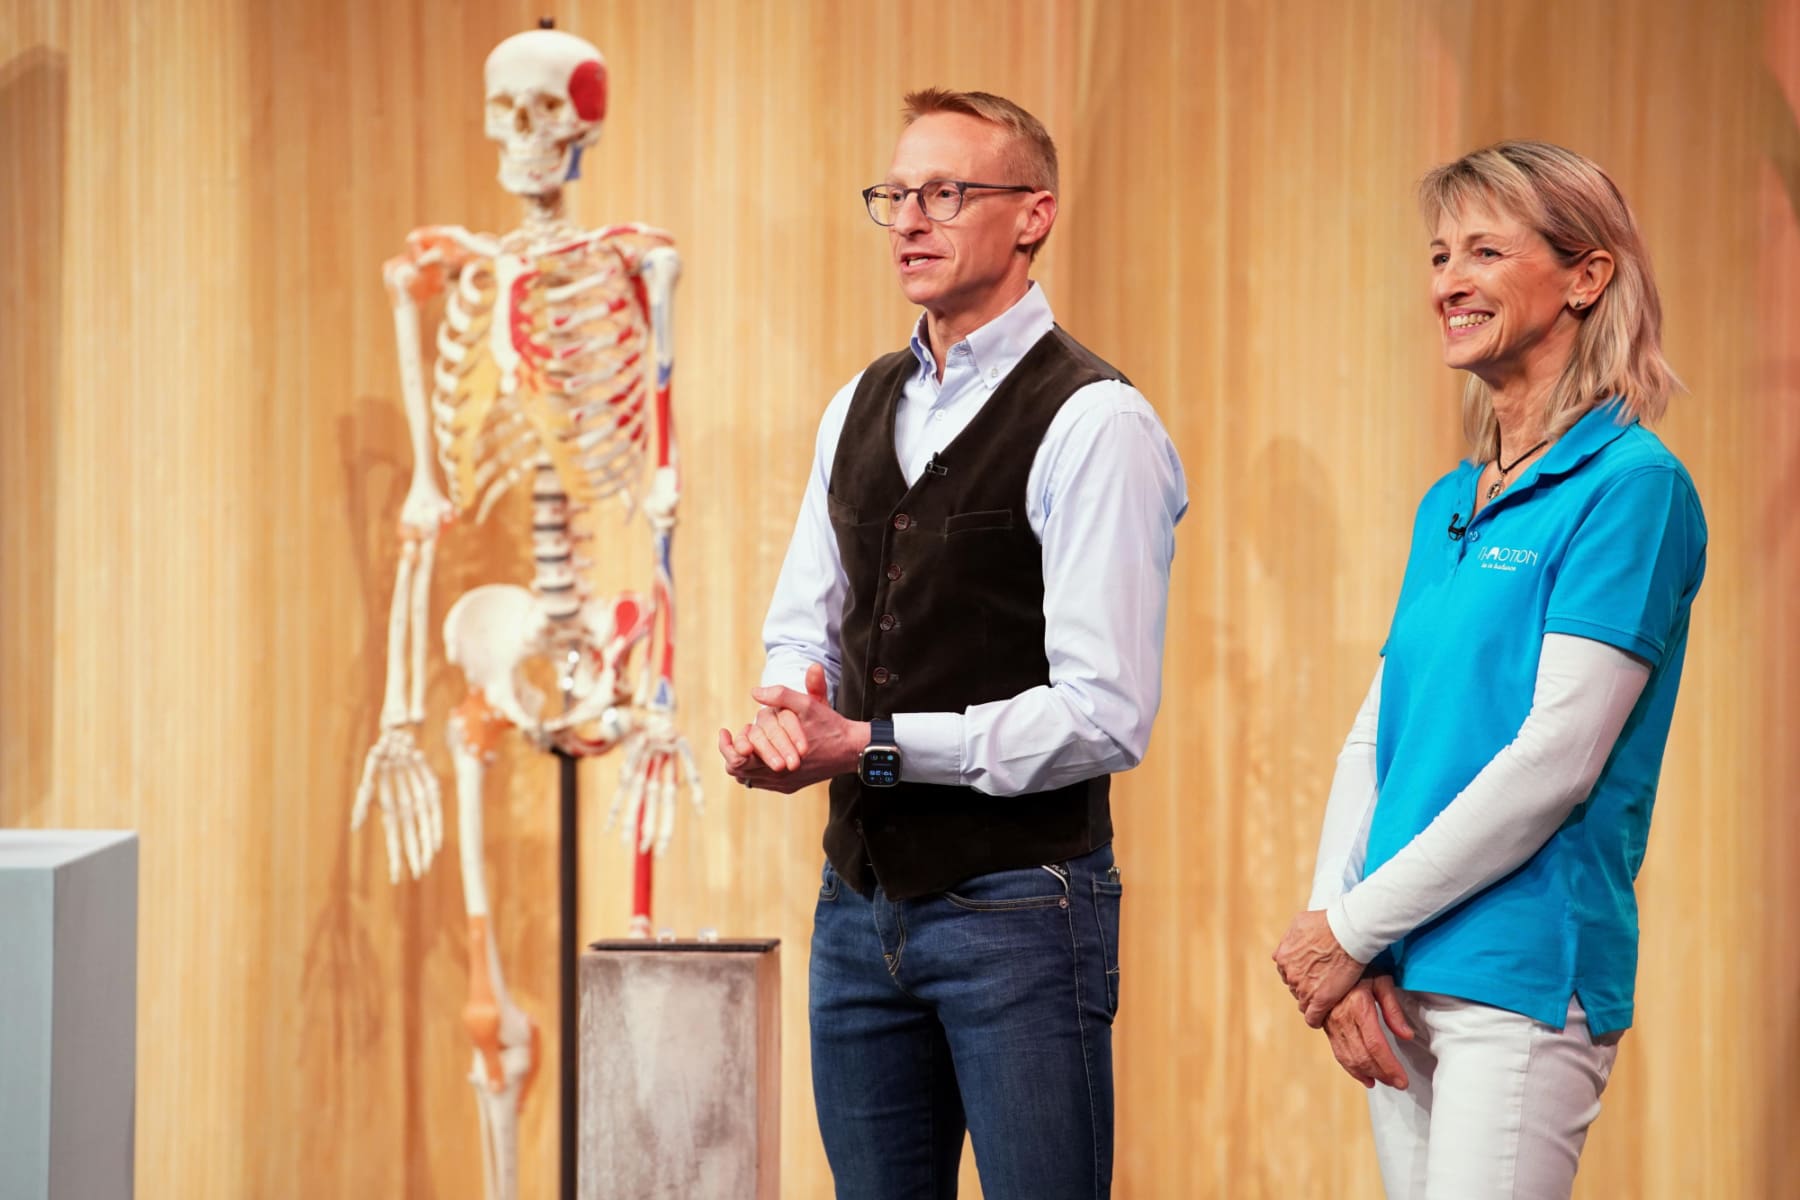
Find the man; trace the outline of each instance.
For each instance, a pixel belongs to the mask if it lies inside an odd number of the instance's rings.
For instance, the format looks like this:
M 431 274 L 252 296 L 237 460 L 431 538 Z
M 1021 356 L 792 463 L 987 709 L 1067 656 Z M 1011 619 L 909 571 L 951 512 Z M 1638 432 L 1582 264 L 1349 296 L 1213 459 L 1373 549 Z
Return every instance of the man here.
M 1061 332 L 1029 269 L 1057 217 L 1056 148 L 1039 121 L 996 95 L 931 90 L 912 94 L 888 179 L 864 192 L 871 218 L 886 227 L 902 292 L 925 311 L 906 350 L 880 358 L 835 396 L 820 424 L 812 473 L 764 629 L 768 657 L 754 721 L 718 740 L 728 770 L 748 786 L 786 792 L 831 779 L 826 856 L 812 946 L 810 997 L 815 1105 L 840 1198 L 953 1197 L 966 1125 L 988 1200 L 1107 1196 L 1114 1138 L 1110 1031 L 1118 996 L 1119 873 L 1113 862 L 1107 776 L 1140 761 L 1157 707 L 1173 530 L 1187 505 L 1179 457 L 1149 406 L 1119 373 Z

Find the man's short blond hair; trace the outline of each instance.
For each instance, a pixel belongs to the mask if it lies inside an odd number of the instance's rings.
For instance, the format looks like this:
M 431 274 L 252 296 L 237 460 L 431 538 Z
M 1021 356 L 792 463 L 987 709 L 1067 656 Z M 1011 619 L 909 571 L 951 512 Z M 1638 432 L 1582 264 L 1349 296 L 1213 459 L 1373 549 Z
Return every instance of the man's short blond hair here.
M 938 113 L 955 113 L 979 119 L 1004 129 L 1011 135 L 1006 158 L 1011 177 L 999 180 L 982 180 L 977 182 L 1024 185 L 1056 195 L 1058 188 L 1058 156 L 1055 144 L 1044 125 L 1032 114 L 1011 100 L 986 92 L 928 88 L 909 92 L 904 97 L 904 123 L 909 126 L 923 116 Z M 1030 248 L 1034 258 L 1047 236 Z

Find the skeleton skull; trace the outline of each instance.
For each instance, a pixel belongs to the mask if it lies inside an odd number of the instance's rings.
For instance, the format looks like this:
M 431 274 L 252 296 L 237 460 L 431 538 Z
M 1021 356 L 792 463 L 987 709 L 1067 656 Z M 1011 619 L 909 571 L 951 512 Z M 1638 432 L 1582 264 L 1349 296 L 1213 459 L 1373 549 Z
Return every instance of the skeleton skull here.
M 580 153 L 598 139 L 606 107 L 606 70 L 600 53 L 591 43 L 562 31 L 539 29 L 513 35 L 497 45 L 486 60 L 486 137 L 501 144 L 499 180 L 507 191 L 523 196 L 547 196 L 578 177 Z

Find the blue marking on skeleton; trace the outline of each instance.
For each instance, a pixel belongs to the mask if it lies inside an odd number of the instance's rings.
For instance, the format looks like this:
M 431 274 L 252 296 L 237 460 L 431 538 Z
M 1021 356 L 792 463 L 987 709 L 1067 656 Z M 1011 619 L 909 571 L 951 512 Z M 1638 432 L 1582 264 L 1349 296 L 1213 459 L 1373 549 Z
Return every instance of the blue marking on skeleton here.
M 571 152 L 569 169 L 565 177 L 565 182 L 572 182 L 580 179 L 580 163 L 583 150 L 583 146 L 577 145 L 572 148 Z
M 668 707 L 672 704 L 673 696 L 672 684 L 667 679 L 659 679 L 653 702 L 658 707 Z
M 657 388 L 663 388 L 668 386 L 672 373 L 672 363 L 659 363 L 657 369 Z
M 667 578 L 672 576 L 671 553 L 671 538 L 665 534 L 658 534 L 655 539 L 656 543 L 655 549 L 658 569 L 662 576 Z

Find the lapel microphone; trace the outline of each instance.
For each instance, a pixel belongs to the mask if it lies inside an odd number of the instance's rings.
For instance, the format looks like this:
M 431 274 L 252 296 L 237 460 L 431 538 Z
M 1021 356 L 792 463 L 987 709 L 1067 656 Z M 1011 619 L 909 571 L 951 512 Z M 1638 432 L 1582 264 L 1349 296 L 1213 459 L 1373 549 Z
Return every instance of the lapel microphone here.
M 925 467 L 927 473 L 937 476 L 947 476 L 948 468 L 940 460 L 938 454 L 934 452 L 929 459 Z
M 1460 513 L 1453 513 L 1447 529 L 1448 537 L 1454 541 L 1460 541 L 1466 532 L 1468 527 L 1466 522 L 1459 525 Z

